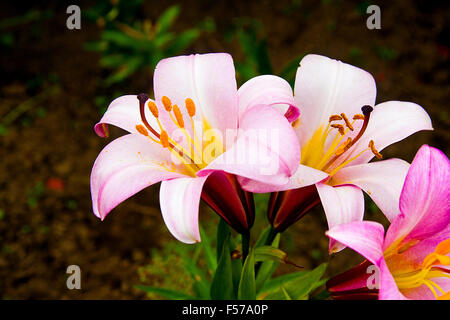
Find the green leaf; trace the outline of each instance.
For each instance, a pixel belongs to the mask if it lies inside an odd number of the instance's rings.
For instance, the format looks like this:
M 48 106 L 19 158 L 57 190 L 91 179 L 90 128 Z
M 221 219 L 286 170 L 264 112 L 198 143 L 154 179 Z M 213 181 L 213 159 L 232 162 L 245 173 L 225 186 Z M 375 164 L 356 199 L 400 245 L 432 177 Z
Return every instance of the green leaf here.
M 229 243 L 229 235 L 224 242 L 220 259 L 212 281 L 211 287 L 211 291 L 210 295 L 213 300 L 228 300 L 233 299 L 233 288 L 232 271 L 230 250 Z
M 159 18 L 156 24 L 156 34 L 160 34 L 166 32 L 171 26 L 180 13 L 180 8 L 178 5 L 174 5 L 165 10 Z
M 294 299 L 305 299 L 312 291 L 318 287 L 318 282 L 320 285 L 324 282 L 320 280 L 326 270 L 327 264 L 323 263 L 312 271 L 302 273 L 298 273 L 298 276 L 291 279 L 287 281 L 281 281 L 278 287 L 276 287 L 271 291 L 263 293 L 261 296 L 268 300 L 281 300 L 286 298 L 285 293 L 283 293 L 283 289 L 280 287 L 283 287 L 287 294 Z
M 200 233 L 202 241 L 201 242 L 205 256 L 207 264 L 209 269 L 213 272 L 216 270 L 217 266 L 217 261 L 213 251 L 213 249 L 210 244 L 210 242 L 207 235 L 202 227 L 200 227 Z
M 221 218 L 218 225 L 217 232 L 217 261 L 219 261 L 223 247 L 224 243 L 226 240 L 230 235 L 230 228 L 226 221 Z
M 259 262 L 260 261 L 272 261 L 281 262 L 285 263 L 287 258 L 287 254 L 283 251 L 277 248 L 270 246 L 262 246 L 255 249 L 255 261 Z
M 251 250 L 244 264 L 239 285 L 238 294 L 238 300 L 256 300 L 256 293 L 255 270 L 255 258 L 253 250 Z
M 264 284 L 272 275 L 275 271 L 279 264 L 280 263 L 278 263 L 274 261 L 266 261 L 261 264 L 256 277 L 256 287 L 258 293 L 262 287 Z M 280 234 L 277 234 L 275 238 L 272 243 L 272 247 L 274 248 L 278 248 L 280 239 Z
M 149 286 L 139 285 L 137 285 L 134 287 L 145 292 L 157 294 L 168 299 L 173 300 L 192 300 L 196 299 L 196 298 L 186 294 L 175 291 L 168 289 Z

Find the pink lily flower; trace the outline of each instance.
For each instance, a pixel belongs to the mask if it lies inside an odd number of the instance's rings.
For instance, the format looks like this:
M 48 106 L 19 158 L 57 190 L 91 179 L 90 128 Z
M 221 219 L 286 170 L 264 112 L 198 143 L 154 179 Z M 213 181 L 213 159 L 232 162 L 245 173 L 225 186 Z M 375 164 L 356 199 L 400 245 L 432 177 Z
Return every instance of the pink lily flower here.
M 424 145 L 419 150 L 409 169 L 400 197 L 400 213 L 392 222 L 384 237 L 384 227 L 377 222 L 361 221 L 336 226 L 327 232 L 328 237 L 340 242 L 358 252 L 378 268 L 379 299 L 450 299 L 450 187 L 449 183 L 450 173 L 450 161 L 440 150 Z M 333 291 L 338 293 L 348 290 L 356 290 L 367 286 L 366 280 L 367 277 L 354 278 L 342 285 L 333 284 Z
M 399 214 L 398 201 L 409 164 L 401 159 L 392 159 L 368 163 L 373 157 L 382 158 L 380 151 L 386 147 L 420 130 L 432 130 L 431 119 L 421 106 L 410 102 L 393 101 L 381 103 L 375 106 L 376 90 L 375 81 L 371 75 L 362 69 L 320 55 L 308 55 L 303 58 L 297 71 L 294 93 L 295 102 L 302 114 L 293 124 L 301 151 L 301 158 L 297 171 L 284 186 L 276 186 L 240 177 L 241 186 L 246 190 L 253 192 L 269 192 L 282 191 L 272 194 L 268 216 L 275 230 L 279 232 L 284 230 L 317 204 L 322 203 L 327 219 L 329 228 L 347 222 L 362 220 L 364 209 L 363 190 L 367 193 L 391 221 Z M 331 241 L 329 251 L 339 251 L 344 247 Z
M 113 101 L 95 129 L 96 133 L 102 137 L 108 136 L 108 124 L 118 126 L 129 133 L 113 141 L 103 149 L 96 160 L 91 173 L 91 190 L 94 215 L 103 220 L 110 211 L 120 203 L 148 186 L 162 181 L 160 192 L 160 206 L 165 223 L 172 234 L 179 240 L 186 243 L 200 242 L 198 223 L 199 203 L 201 196 L 229 223 L 239 231 L 248 230 L 253 222 L 252 201 L 240 187 L 234 175 L 277 184 L 285 184 L 296 169 L 300 156 L 295 135 L 287 119 L 270 105 L 287 105 L 288 114 L 296 114 L 290 86 L 281 78 L 271 77 L 272 81 L 278 85 L 279 90 L 268 90 L 255 101 L 246 101 L 239 99 L 236 82 L 233 61 L 230 55 L 223 53 L 183 56 L 161 60 L 156 67 L 154 75 L 154 101 L 145 94 L 121 96 Z M 244 161 L 256 155 L 263 157 L 268 164 L 279 164 L 270 171 L 262 170 L 262 163 Z M 267 132 L 268 140 L 259 136 L 250 143 L 247 131 Z M 226 133 L 237 131 L 236 136 L 231 140 Z M 225 196 L 230 202 L 221 208 Z

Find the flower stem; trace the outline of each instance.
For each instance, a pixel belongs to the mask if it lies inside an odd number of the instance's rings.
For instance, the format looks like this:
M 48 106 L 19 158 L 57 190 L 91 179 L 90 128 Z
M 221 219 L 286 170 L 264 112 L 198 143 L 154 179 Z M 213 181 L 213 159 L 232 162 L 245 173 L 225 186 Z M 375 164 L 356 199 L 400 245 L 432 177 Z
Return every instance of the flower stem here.
M 271 227 L 266 241 L 265 244 L 266 245 L 271 246 L 273 241 L 278 233 L 278 231 L 277 231 L 272 227 Z
M 244 264 L 249 252 L 250 240 L 250 232 L 248 231 L 244 232 L 246 233 L 242 233 L 242 263 Z

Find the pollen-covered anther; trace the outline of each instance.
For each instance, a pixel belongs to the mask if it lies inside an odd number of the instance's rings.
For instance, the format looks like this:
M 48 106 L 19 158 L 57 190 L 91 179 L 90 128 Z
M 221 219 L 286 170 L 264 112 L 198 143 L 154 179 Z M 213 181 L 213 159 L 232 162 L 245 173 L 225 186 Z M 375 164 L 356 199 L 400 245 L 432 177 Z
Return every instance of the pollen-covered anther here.
M 331 124 L 331 127 L 338 129 L 339 133 L 342 135 L 346 134 L 345 133 L 345 130 L 343 125 L 339 124 Z
M 382 159 L 383 157 L 377 150 L 374 145 L 374 141 L 372 140 L 370 140 L 368 147 L 370 148 L 372 152 L 378 159 Z
M 354 129 L 352 125 L 347 117 L 344 113 L 341 113 L 341 116 L 345 122 L 346 126 L 352 131 L 354 131 Z
M 162 102 L 166 111 L 169 112 L 172 110 L 172 105 L 171 101 L 167 96 L 163 96 L 162 98 Z
M 348 150 L 352 145 L 352 139 L 350 138 L 348 138 L 346 142 L 335 151 L 336 156 L 339 156 Z
M 184 122 L 182 114 L 178 106 L 177 105 L 173 105 L 173 111 L 178 124 L 181 128 L 184 128 Z
M 185 98 L 186 111 L 187 109 L 188 114 L 191 118 L 195 115 L 196 111 L 196 107 L 195 104 L 191 98 L 187 98 L 186 100 Z
M 333 121 L 337 121 L 342 120 L 342 117 L 339 115 L 331 115 L 329 118 L 329 122 L 331 123 Z
M 353 120 L 364 120 L 364 118 L 365 118 L 363 114 L 356 114 L 353 116 Z
M 160 141 L 163 148 L 169 148 L 170 144 L 169 145 L 169 140 L 167 132 L 163 130 L 162 132 L 161 130 L 160 137 Z
M 151 112 L 155 118 L 158 118 L 159 116 L 159 112 L 157 106 L 153 101 L 149 101 L 148 103 L 148 107 Z
M 138 124 L 140 125 L 136 125 L 135 127 L 137 131 L 141 134 L 145 136 L 149 136 L 148 131 L 143 127 L 145 126 Z

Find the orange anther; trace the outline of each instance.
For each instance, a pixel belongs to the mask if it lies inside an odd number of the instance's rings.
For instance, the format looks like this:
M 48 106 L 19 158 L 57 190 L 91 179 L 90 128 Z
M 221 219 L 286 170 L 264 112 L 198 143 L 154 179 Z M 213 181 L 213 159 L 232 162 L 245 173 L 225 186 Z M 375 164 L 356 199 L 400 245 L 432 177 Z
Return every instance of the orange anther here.
M 140 125 L 136 125 L 135 127 L 137 131 L 141 134 L 145 136 L 148 136 L 149 135 L 147 130 L 143 127 L 145 126 L 138 124 Z
M 341 113 L 341 115 L 343 119 L 344 120 L 347 127 L 352 131 L 354 130 L 353 126 L 352 125 L 347 117 L 344 113 Z
M 343 135 L 345 134 L 344 126 L 339 124 L 332 124 L 331 127 L 338 129 L 340 134 Z
M 364 118 L 364 115 L 360 114 L 356 114 L 353 116 L 353 120 L 364 120 L 365 116 Z
M 196 108 L 194 103 L 192 99 L 191 98 L 187 98 L 186 100 L 185 98 L 185 103 L 187 111 L 190 117 L 192 117 L 194 116 L 196 112 Z
M 352 139 L 350 138 L 348 138 L 346 142 L 340 147 L 336 150 L 336 156 L 339 156 L 349 149 L 352 145 Z
M 162 102 L 164 106 L 166 111 L 170 112 L 172 108 L 172 104 L 170 99 L 166 96 L 163 96 L 162 98 Z
M 167 132 L 163 130 L 162 132 L 161 130 L 160 137 L 160 141 L 163 147 L 164 148 L 168 148 L 170 146 Z
M 153 101 L 149 101 L 148 103 L 148 107 L 151 112 L 155 118 L 158 118 L 159 114 L 159 113 L 158 109 L 156 105 Z
M 339 115 L 331 115 L 329 118 L 329 122 L 335 121 L 342 120 L 342 117 Z
M 376 149 L 374 145 L 374 141 L 372 140 L 370 140 L 368 147 L 370 148 L 372 152 L 378 159 L 382 159 L 383 157 Z
M 177 105 L 173 105 L 173 110 L 174 114 L 179 126 L 182 128 L 184 128 L 184 122 L 182 114 L 180 110 Z

